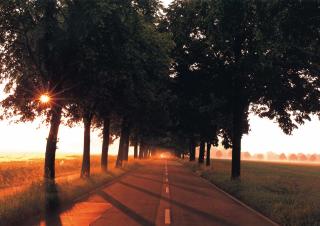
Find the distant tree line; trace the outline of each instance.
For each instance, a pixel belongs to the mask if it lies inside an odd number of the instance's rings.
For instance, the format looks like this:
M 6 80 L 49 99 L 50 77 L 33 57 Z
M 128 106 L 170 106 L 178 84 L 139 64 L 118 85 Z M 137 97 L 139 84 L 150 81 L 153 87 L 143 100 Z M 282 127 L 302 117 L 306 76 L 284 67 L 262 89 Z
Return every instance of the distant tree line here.
M 320 6 L 318 1 L 277 0 L 273 1 L 241 0 L 200 0 L 190 1 L 176 0 L 167 8 L 163 8 L 159 0 L 45 0 L 1 0 L 0 5 L 0 67 L 1 81 L 6 83 L 5 91 L 9 94 L 1 103 L 5 118 L 13 118 L 18 121 L 32 121 L 38 117 L 44 117 L 50 126 L 45 155 L 45 179 L 55 179 L 55 156 L 58 140 L 58 132 L 61 124 L 72 126 L 81 122 L 84 127 L 82 177 L 90 177 L 90 132 L 92 128 L 101 128 L 103 141 L 101 152 L 101 168 L 107 170 L 109 144 L 113 137 L 120 137 L 116 166 L 121 167 L 128 159 L 129 145 L 134 146 L 134 158 L 147 158 L 159 147 L 174 149 L 178 156 L 188 155 L 191 161 L 196 160 L 195 147 L 200 146 L 198 161 L 210 165 L 210 147 L 221 143 L 227 148 L 232 147 L 232 161 L 231 178 L 240 178 L 241 136 L 249 131 L 248 113 L 275 120 L 285 133 L 290 134 L 292 130 L 310 119 L 309 114 L 319 114 L 319 68 Z M 48 103 L 40 103 L 39 98 L 43 93 L 51 97 Z
M 313 162 L 320 161 L 320 155 L 314 154 L 305 154 L 301 153 L 295 154 L 294 153 L 288 154 L 283 153 L 279 154 L 271 152 L 268 152 L 265 154 L 260 153 L 252 154 L 251 153 L 246 151 L 242 151 L 241 154 L 241 159 L 246 160 L 253 160 L 274 161 L 302 161 Z M 212 150 L 213 152 L 213 158 L 224 159 L 231 159 L 232 157 L 232 151 L 230 150 L 222 150 L 216 149 L 218 150 Z

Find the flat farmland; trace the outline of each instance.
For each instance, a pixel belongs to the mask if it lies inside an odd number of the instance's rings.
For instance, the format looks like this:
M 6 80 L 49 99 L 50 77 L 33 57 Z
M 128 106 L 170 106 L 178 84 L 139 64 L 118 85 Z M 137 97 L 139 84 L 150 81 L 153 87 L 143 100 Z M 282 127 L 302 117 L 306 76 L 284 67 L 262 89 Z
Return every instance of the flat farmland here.
M 54 205 L 58 208 L 67 206 L 74 202 L 74 200 L 84 195 L 102 185 L 107 183 L 130 170 L 138 167 L 137 163 L 131 159 L 122 169 L 115 169 L 115 157 L 110 155 L 108 172 L 102 172 L 100 168 L 100 156 L 91 156 L 91 177 L 86 179 L 80 178 L 80 172 L 82 159 L 79 155 L 66 158 L 56 160 L 56 184 L 46 183 L 43 179 L 43 159 L 37 159 L 25 161 L 5 162 L 0 162 L 0 226 L 5 225 L 20 225 L 26 219 L 41 217 L 45 216 L 48 206 Z
M 237 181 L 230 181 L 231 160 L 218 160 L 214 159 L 211 163 L 210 167 L 199 166 L 197 163 L 183 162 L 199 175 L 215 184 L 215 185 L 236 197 L 246 204 L 262 213 L 282 225 L 298 226 L 305 225 L 320 225 L 320 165 L 310 165 L 282 163 L 242 161 L 241 180 Z

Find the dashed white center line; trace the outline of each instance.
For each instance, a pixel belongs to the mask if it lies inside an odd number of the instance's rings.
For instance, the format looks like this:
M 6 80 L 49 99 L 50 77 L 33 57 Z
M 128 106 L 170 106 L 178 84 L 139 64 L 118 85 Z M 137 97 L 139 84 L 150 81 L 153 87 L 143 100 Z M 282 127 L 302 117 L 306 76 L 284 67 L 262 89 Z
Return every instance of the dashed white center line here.
M 168 183 L 168 178 L 166 178 L 166 183 Z
M 171 224 L 170 213 L 170 209 L 165 209 L 165 225 L 170 225 Z
M 169 193 L 169 187 L 167 185 L 166 189 L 166 193 Z

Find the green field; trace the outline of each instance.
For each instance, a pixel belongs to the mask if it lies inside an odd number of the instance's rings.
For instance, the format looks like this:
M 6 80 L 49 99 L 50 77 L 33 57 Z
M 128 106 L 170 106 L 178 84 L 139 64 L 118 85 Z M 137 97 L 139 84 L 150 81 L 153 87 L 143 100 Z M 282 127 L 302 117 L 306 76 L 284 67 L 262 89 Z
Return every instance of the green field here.
M 0 183 L 3 185 L 0 188 L 0 226 L 15 225 L 19 225 L 24 221 L 31 218 L 44 217 L 48 211 L 47 207 L 52 205 L 59 209 L 64 208 L 71 204 L 74 200 L 86 194 L 90 191 L 112 180 L 130 170 L 137 168 L 140 164 L 129 158 L 129 163 L 125 165 L 121 170 L 114 167 L 115 157 L 110 157 L 109 162 L 109 169 L 107 173 L 101 172 L 100 167 L 100 160 L 98 156 L 92 156 L 91 160 L 92 170 L 90 179 L 80 179 L 81 158 L 78 156 L 71 159 L 57 160 L 56 166 L 57 174 L 57 179 L 55 185 L 45 183 L 42 178 L 43 172 L 43 160 L 25 161 L 18 162 L 0 163 Z M 49 212 L 54 211 L 49 209 Z M 62 160 L 64 163 L 60 164 Z
M 259 211 L 273 220 L 282 225 L 299 226 L 304 226 L 320 225 L 320 165 L 299 165 L 279 163 L 258 162 L 242 161 L 242 170 L 241 181 L 231 181 L 230 176 L 231 162 L 228 160 L 213 160 L 211 167 L 199 167 L 198 163 L 183 162 L 199 175 L 209 180 L 216 185 L 239 199 L 248 205 Z
M 42 179 L 44 172 L 43 165 L 44 167 L 43 159 L 35 159 L 31 160 L 18 161 L 4 162 L 0 162 L 0 194 L 3 189 L 13 187 L 28 185 L 32 183 L 37 182 Z M 59 178 L 68 176 L 73 175 L 80 175 L 81 166 L 82 162 L 82 156 L 78 155 L 79 156 L 73 155 L 75 156 L 67 156 L 64 158 L 58 158 L 56 161 L 56 177 Z M 91 155 L 91 172 L 95 173 L 100 171 L 100 156 L 96 155 Z M 110 156 L 109 161 L 109 167 L 114 169 L 115 161 L 115 156 Z

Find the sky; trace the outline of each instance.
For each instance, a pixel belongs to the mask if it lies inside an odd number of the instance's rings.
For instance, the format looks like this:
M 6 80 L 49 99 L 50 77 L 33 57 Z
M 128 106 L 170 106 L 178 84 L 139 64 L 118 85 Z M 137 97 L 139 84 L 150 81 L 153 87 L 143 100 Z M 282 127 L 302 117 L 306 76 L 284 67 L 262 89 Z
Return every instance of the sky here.
M 312 117 L 311 121 L 306 123 L 298 129 L 294 131 L 292 136 L 285 135 L 275 123 L 267 119 L 262 119 L 254 115 L 250 115 L 251 130 L 248 135 L 244 135 L 242 141 L 242 151 L 248 151 L 252 153 L 264 153 L 271 151 L 278 153 L 305 153 L 307 154 L 316 153 L 320 154 L 320 143 L 318 142 L 320 127 L 320 122 L 316 117 Z M 43 125 L 38 120 L 32 123 L 22 123 L 16 124 L 5 121 L 0 121 L 0 135 L 1 139 L 0 148 L 0 156 L 10 153 L 44 153 L 46 143 L 46 139 L 49 129 L 47 126 Z M 81 125 L 71 128 L 61 125 L 59 132 L 58 154 L 72 154 L 76 153 L 81 154 L 83 145 L 83 127 Z M 101 144 L 100 131 L 92 131 L 91 140 L 91 147 L 92 153 L 99 154 L 101 149 Z M 110 154 L 117 154 L 118 140 L 113 143 L 110 148 Z
M 262 119 L 253 115 L 249 115 L 251 129 L 248 135 L 244 135 L 242 141 L 242 150 L 251 152 L 252 154 L 257 153 L 265 153 L 271 151 L 278 153 L 303 153 L 307 154 L 316 153 L 320 154 L 320 141 L 318 143 L 320 127 L 320 122 L 317 117 L 312 117 L 312 121 L 306 123 L 298 129 L 290 136 L 285 135 L 277 125 L 273 121 L 266 119 Z M 8 121 L 0 121 L 0 157 L 9 153 L 44 153 L 46 143 L 46 139 L 49 129 L 47 126 L 40 124 L 40 120 L 30 123 L 25 123 L 15 124 Z M 57 154 L 81 154 L 83 145 L 83 127 L 80 125 L 72 128 L 61 126 L 59 133 L 59 140 Z M 100 131 L 93 131 L 91 138 L 91 149 L 92 153 L 96 154 L 100 153 L 102 144 L 99 135 Z M 116 154 L 118 146 L 118 139 L 110 148 L 110 154 Z M 4 95 L 0 86 L 0 100 Z M 164 0 L 166 6 L 171 0 Z

